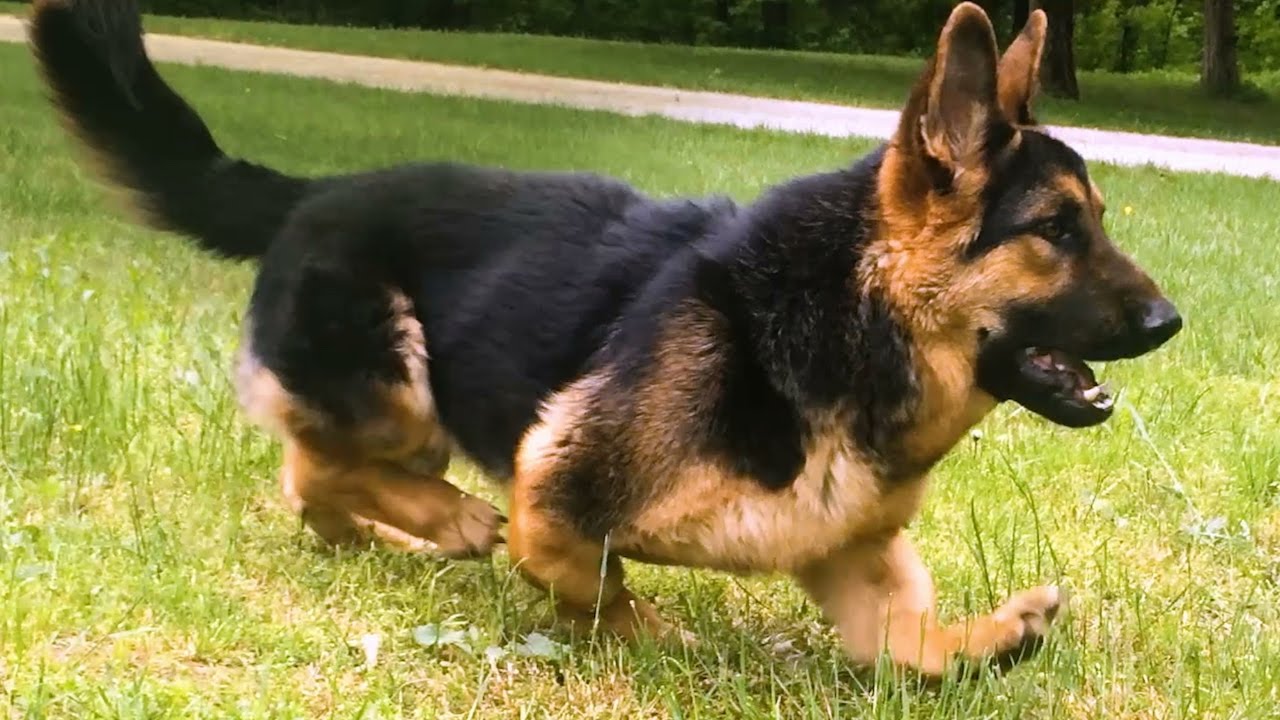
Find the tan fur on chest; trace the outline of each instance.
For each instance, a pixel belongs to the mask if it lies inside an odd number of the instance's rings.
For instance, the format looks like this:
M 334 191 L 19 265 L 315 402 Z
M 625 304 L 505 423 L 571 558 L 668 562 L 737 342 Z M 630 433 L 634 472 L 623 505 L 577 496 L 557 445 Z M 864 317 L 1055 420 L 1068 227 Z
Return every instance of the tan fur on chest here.
M 903 434 L 900 446 L 901 460 L 905 465 L 926 469 L 942 457 L 978 422 L 996 406 L 996 400 L 978 388 L 975 382 L 972 353 L 959 343 L 934 342 L 919 352 L 917 377 L 920 388 L 920 403 L 913 413 L 914 421 Z
M 903 434 L 891 463 L 920 471 L 893 481 L 885 481 L 847 438 L 833 432 L 820 439 L 809 452 L 802 472 L 788 488 L 773 491 L 707 463 L 689 467 L 663 486 L 669 488 L 626 525 L 615 531 L 610 542 L 616 552 L 653 562 L 706 567 L 743 572 L 793 571 L 858 537 L 889 533 L 906 525 L 917 512 L 924 493 L 926 469 L 947 453 L 962 436 L 994 406 L 994 399 L 974 388 L 972 363 L 963 347 L 935 344 L 923 355 L 920 369 L 921 401 L 913 415 L 917 419 Z
M 881 533 L 904 526 L 917 510 L 924 486 L 923 479 L 886 486 L 879 483 L 871 466 L 842 442 L 825 438 L 809 454 L 802 472 L 788 488 L 770 491 L 749 478 L 738 477 L 706 464 L 689 468 L 670 484 L 670 490 L 610 536 L 614 551 L 651 562 L 706 567 L 738 572 L 790 571 L 824 555 L 856 536 Z

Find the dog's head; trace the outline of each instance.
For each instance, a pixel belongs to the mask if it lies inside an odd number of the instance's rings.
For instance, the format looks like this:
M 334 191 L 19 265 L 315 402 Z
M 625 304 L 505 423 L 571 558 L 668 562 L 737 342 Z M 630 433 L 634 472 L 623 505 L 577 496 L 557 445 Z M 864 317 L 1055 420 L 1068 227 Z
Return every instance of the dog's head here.
M 1113 402 L 1085 362 L 1136 357 L 1159 347 L 1179 331 L 1183 320 L 1149 276 L 1111 241 L 1103 226 L 1104 201 L 1078 153 L 1036 127 L 1031 111 L 1047 27 L 1044 14 L 1037 10 L 1002 57 L 998 56 L 994 31 L 984 11 L 966 2 L 954 10 L 940 36 L 936 55 L 914 88 L 881 167 L 879 195 L 883 228 L 880 250 L 869 257 L 881 286 L 903 312 L 924 353 L 938 347 L 962 356 L 977 388 L 998 400 L 1011 400 L 1054 422 L 1075 428 L 1100 423 L 1111 415 Z

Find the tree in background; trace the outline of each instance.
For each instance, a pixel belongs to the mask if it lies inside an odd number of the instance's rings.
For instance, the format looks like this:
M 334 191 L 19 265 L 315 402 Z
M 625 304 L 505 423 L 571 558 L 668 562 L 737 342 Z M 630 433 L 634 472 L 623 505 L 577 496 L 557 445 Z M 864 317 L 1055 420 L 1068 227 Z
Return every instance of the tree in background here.
M 1030 14 L 1030 0 L 1014 0 L 1013 4 L 1012 21 L 1012 31 L 1015 33 L 1020 32 L 1021 28 L 1025 26 Z
M 1211 94 L 1217 96 L 1227 96 L 1235 93 L 1240 88 L 1240 79 L 1236 48 L 1237 41 L 1233 0 L 1204 0 L 1204 41 L 1200 81 L 1203 88 Z
M 714 16 L 716 21 L 724 25 L 728 25 L 731 20 L 731 0 L 715 0 L 714 7 Z
M 1041 83 L 1047 93 L 1057 97 L 1075 99 L 1079 99 L 1079 89 L 1076 75 L 1074 26 L 1075 22 L 1073 0 L 1041 0 L 1038 5 L 1046 14 L 1048 22 L 1048 33 L 1041 70 Z M 1015 16 L 1018 3 L 1015 1 Z
M 760 7 L 764 41 L 767 46 L 781 48 L 791 46 L 791 32 L 790 23 L 791 8 L 789 0 L 762 0 Z

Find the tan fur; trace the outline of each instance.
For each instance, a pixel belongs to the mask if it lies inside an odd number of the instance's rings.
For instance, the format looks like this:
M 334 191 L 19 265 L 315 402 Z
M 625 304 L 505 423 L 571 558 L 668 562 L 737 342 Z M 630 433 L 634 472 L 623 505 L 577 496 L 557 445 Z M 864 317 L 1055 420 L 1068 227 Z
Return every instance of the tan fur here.
M 1062 173 L 1056 178 L 1053 186 L 1054 194 L 1072 199 L 1084 207 L 1089 208 L 1094 204 L 1093 189 L 1082 184 L 1079 179 L 1068 173 Z
M 786 489 L 770 492 L 752 478 L 741 477 L 701 459 L 687 444 L 681 418 L 705 405 L 701 398 L 712 397 L 722 343 L 717 319 L 701 307 L 688 307 L 669 322 L 648 381 L 636 391 L 634 425 L 629 428 L 631 467 L 648 470 L 652 475 L 628 481 L 649 489 L 649 495 L 627 523 L 615 529 L 610 540 L 614 552 L 654 562 L 747 571 L 788 570 L 822 556 L 851 537 L 900 528 L 916 510 L 924 484 L 908 481 L 881 488 L 874 470 L 839 429 L 849 424 L 836 417 L 827 418 L 828 431 L 817 435 L 799 477 Z M 595 375 L 552 398 L 522 445 L 513 514 L 530 479 L 555 464 L 581 427 L 593 421 L 590 399 L 606 380 Z
M 979 388 L 973 380 L 976 360 L 967 339 L 953 338 L 950 343 L 934 343 L 916 364 L 920 389 L 920 402 L 914 414 L 915 421 L 903 432 L 901 451 L 904 461 L 926 470 L 939 460 L 976 424 L 995 407 L 995 400 Z
M 1106 202 L 1099 186 L 1091 180 L 1089 189 L 1091 201 L 1091 207 L 1094 209 L 1096 217 L 1100 220 L 1105 215 L 1106 209 Z
M 608 379 L 602 373 L 587 376 L 577 381 L 545 403 L 539 415 L 539 421 L 528 430 L 521 442 L 516 462 L 516 476 L 526 478 L 525 483 L 518 483 L 513 487 L 512 506 L 523 502 L 534 502 L 534 489 L 555 463 L 566 458 L 564 442 L 571 440 L 579 422 L 588 415 L 590 399 Z
M 325 542 L 344 544 L 378 538 L 402 549 L 427 550 L 446 557 L 469 557 L 486 554 L 498 539 L 497 531 L 501 518 L 489 504 L 465 493 L 439 477 L 414 475 L 395 463 L 369 461 L 351 464 L 295 441 L 286 443 L 281 479 L 282 492 L 292 507 Z
M 1010 45 L 1000 60 L 998 72 L 998 100 L 1001 110 L 1008 121 L 1015 124 L 1035 124 L 1031 109 L 1031 101 L 1038 89 L 1040 68 L 1047 31 L 1047 18 L 1042 9 L 1036 9 L 1029 16 L 1024 28 Z
M 371 391 L 382 399 L 381 411 L 354 428 L 335 427 L 329 418 L 287 391 L 275 376 L 257 360 L 250 341 L 252 330 L 246 326 L 236 365 L 236 388 L 240 404 L 249 419 L 282 439 L 297 438 L 325 449 L 329 454 L 401 462 L 424 474 L 442 474 L 448 464 L 453 444 L 439 421 L 428 381 L 426 347 L 421 326 L 412 313 L 411 303 L 402 293 L 387 294 L 403 339 L 399 350 L 409 376 L 408 382 L 398 384 L 372 383 Z
M 407 298 L 395 292 L 388 297 L 403 336 L 400 352 L 410 379 L 405 384 L 374 384 L 369 390 L 382 399 L 381 411 L 352 428 L 337 426 L 331 418 L 294 396 L 256 358 L 246 329 L 236 368 L 236 385 L 240 404 L 250 420 L 265 428 L 285 443 L 285 459 L 280 478 L 285 501 L 323 540 L 336 545 L 375 539 L 402 550 L 427 551 L 450 557 L 467 557 L 487 553 L 497 540 L 501 516 L 487 503 L 460 491 L 442 478 L 450 459 L 451 442 L 439 422 L 428 384 L 424 336 Z
M 1007 660 L 1043 636 L 1064 598 L 1056 587 L 1040 587 L 1016 594 L 995 612 L 947 626 L 941 624 L 937 615 L 934 586 L 929 574 L 909 540 L 899 532 L 853 542 L 799 571 L 795 577 L 839 630 L 847 653 L 856 661 L 871 664 L 884 651 L 898 664 L 916 668 L 926 676 L 937 677 L 949 671 L 957 657 L 976 661 Z
M 675 490 L 615 531 L 613 537 L 617 552 L 653 562 L 745 572 L 792 571 L 849 539 L 901 527 L 916 513 L 924 487 L 923 482 L 905 482 L 882 488 L 866 462 L 832 436 L 826 436 L 808 454 L 803 471 L 788 488 L 772 493 L 752 479 L 739 477 L 713 466 L 694 465 L 670 482 Z
M 584 538 L 570 527 L 566 521 L 547 511 L 540 501 L 544 487 L 562 458 L 561 443 L 571 438 L 579 423 L 584 422 L 590 394 L 606 379 L 601 376 L 589 376 L 564 391 L 545 406 L 540 423 L 530 430 L 521 446 L 517 460 L 516 477 L 512 487 L 508 540 L 509 551 L 516 568 L 530 583 L 553 594 L 559 621 L 579 627 L 591 628 L 597 620 L 602 629 L 630 639 L 643 632 L 656 636 L 667 635 L 672 629 L 650 604 L 634 596 L 623 584 L 623 569 L 618 555 L 599 541 Z

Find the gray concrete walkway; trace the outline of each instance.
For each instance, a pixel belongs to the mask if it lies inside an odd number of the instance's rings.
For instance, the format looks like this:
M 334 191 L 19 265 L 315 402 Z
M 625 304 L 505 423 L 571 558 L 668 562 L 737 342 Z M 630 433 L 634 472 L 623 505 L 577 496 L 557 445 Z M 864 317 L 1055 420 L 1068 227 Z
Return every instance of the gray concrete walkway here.
M 606 111 L 628 115 L 657 115 L 683 121 L 819 134 L 836 137 L 856 136 L 885 139 L 894 131 L 898 115 L 896 111 L 602 82 L 451 65 L 260 46 L 148 33 L 145 43 L 154 60 L 248 71 L 288 74 L 404 91 L 469 96 Z M 1178 171 L 1207 171 L 1280 180 L 1280 147 L 1231 142 L 1054 126 L 1049 131 L 1074 147 L 1087 159 L 1131 166 L 1152 165 Z M 0 41 L 25 42 L 25 27 L 22 18 L 0 15 Z

